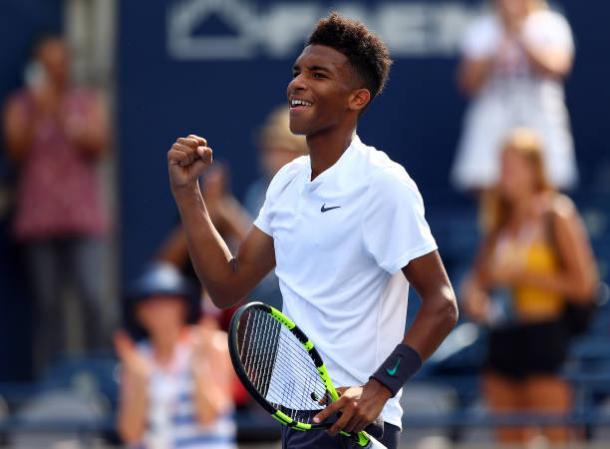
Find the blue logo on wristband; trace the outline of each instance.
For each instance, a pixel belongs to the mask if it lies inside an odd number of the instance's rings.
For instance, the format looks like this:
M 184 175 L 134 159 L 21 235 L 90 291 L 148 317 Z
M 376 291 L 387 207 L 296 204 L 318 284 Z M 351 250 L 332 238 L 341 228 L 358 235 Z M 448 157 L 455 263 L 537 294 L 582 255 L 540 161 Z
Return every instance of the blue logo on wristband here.
M 396 373 L 399 367 L 401 360 L 401 358 L 399 357 L 395 365 L 392 369 L 386 368 L 386 372 L 391 376 L 396 376 Z

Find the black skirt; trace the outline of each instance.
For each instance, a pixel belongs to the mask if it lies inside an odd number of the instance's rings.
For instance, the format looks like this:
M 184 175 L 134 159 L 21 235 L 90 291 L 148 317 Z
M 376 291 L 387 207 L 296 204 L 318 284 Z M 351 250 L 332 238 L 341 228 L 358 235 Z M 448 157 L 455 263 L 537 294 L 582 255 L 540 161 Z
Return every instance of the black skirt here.
M 554 375 L 559 373 L 567 357 L 570 335 L 563 320 L 555 320 L 547 322 L 539 323 L 517 324 L 492 330 L 489 335 L 488 350 L 485 367 L 489 371 L 518 380 L 534 375 Z

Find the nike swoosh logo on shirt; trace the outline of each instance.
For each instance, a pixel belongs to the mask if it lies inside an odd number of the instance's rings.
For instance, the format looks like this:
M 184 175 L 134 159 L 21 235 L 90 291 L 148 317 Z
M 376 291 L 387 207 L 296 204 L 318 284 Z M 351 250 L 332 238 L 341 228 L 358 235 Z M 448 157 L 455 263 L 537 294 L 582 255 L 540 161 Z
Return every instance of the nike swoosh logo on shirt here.
M 336 206 L 326 207 L 324 202 L 321 208 L 321 212 L 324 213 L 331 210 L 341 208 L 341 206 Z
M 386 371 L 389 375 L 394 377 L 395 376 L 400 364 L 401 360 L 399 357 L 395 365 L 392 369 L 387 368 Z

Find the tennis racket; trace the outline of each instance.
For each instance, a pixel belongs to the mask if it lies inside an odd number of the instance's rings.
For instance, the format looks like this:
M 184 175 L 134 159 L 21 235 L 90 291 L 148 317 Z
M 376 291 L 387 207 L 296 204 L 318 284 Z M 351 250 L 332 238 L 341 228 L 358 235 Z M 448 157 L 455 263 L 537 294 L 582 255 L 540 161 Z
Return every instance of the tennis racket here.
M 259 302 L 252 302 L 238 308 L 231 321 L 229 339 L 229 346 L 232 363 L 239 378 L 252 397 L 280 423 L 300 431 L 329 428 L 333 422 L 313 423 L 313 417 L 331 402 L 337 400 L 339 396 L 330 378 L 327 369 L 313 343 L 295 323 L 277 309 Z M 363 431 L 354 436 L 346 432 L 341 432 L 342 436 L 353 437 L 359 447 L 384 449 L 388 449 L 368 433 Z M 384 430 L 378 424 L 367 427 L 367 431 L 380 435 Z

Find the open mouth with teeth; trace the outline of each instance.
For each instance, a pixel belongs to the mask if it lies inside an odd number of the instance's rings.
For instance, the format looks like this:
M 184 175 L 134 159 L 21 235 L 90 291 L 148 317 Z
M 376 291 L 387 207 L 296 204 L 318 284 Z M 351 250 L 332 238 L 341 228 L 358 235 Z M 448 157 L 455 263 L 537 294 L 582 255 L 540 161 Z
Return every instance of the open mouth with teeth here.
M 308 101 L 300 99 L 293 99 L 289 101 L 290 107 L 291 110 L 296 110 L 304 108 L 311 107 L 312 103 Z

